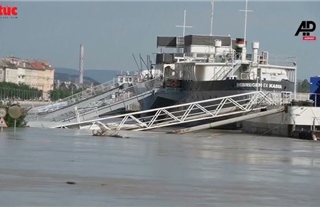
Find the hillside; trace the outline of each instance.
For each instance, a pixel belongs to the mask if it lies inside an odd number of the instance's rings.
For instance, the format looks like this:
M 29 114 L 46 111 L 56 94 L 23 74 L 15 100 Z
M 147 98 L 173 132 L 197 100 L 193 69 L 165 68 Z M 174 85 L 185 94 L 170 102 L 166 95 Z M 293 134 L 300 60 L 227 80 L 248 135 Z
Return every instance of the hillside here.
M 55 72 L 54 77 L 55 80 L 65 81 L 66 82 L 71 81 L 69 82 L 77 83 L 79 78 L 79 76 L 77 75 L 72 75 L 65 73 L 63 73 Z M 93 84 L 96 85 L 100 83 L 95 80 L 87 76 L 85 76 L 83 80 L 84 82 L 84 84 L 89 85 Z
M 89 69 L 84 71 L 84 83 L 85 81 L 85 80 L 89 81 L 93 81 L 92 80 L 97 82 L 102 83 L 113 79 L 119 71 L 117 70 L 103 70 Z M 68 68 L 64 68 L 58 67 L 59 68 L 55 68 L 55 79 L 59 79 L 60 78 L 62 80 L 61 78 L 66 79 L 72 79 L 76 81 L 74 82 L 77 82 L 79 74 L 78 70 Z M 56 78 L 56 74 L 58 78 Z

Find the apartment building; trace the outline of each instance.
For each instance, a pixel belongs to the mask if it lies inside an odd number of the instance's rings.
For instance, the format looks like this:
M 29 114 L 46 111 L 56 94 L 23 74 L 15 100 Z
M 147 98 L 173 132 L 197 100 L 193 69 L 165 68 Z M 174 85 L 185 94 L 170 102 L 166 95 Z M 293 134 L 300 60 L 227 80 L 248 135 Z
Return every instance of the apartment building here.
M 15 57 L 8 57 L 0 59 L 0 82 L 10 82 L 18 84 L 23 83 L 43 91 L 43 98 L 47 100 L 50 96 L 49 91 L 53 90 L 54 84 L 54 70 L 49 63 L 45 61 L 33 60 L 28 60 L 22 59 Z

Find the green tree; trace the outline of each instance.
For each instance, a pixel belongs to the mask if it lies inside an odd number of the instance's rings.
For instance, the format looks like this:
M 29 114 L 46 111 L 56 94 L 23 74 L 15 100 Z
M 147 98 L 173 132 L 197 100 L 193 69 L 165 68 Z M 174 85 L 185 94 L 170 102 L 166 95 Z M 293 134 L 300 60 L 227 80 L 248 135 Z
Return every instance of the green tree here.
M 73 93 L 68 90 L 55 89 L 51 91 L 50 94 L 50 98 L 53 102 L 54 101 L 68 97 L 72 95 L 72 94 Z
M 297 92 L 304 93 L 309 93 L 310 91 L 310 84 L 308 80 L 306 79 L 302 80 L 304 81 L 298 81 L 297 86 Z
M 76 94 L 84 90 L 83 88 L 80 88 L 76 90 L 72 89 L 55 89 L 51 91 L 50 92 L 50 98 L 52 101 L 56 101 L 60 99 L 63 99 L 70 96 L 74 94 Z
M 13 98 L 19 98 L 23 100 L 28 100 L 37 99 L 41 97 L 42 97 L 42 90 L 39 90 L 35 88 L 29 86 L 25 84 L 18 84 L 7 82 L 0 82 L 0 99 Z

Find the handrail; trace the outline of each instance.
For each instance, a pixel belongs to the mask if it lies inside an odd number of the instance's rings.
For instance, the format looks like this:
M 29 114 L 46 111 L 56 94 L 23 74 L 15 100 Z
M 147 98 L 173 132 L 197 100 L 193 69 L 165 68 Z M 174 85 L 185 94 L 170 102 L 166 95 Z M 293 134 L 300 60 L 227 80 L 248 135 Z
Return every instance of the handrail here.
M 95 107 L 103 107 L 105 108 L 113 105 L 116 103 L 121 103 L 128 99 L 132 98 L 136 98 L 140 95 L 152 90 L 156 87 L 157 87 L 157 81 L 160 81 L 160 78 L 153 78 L 155 79 L 148 80 L 144 82 L 142 82 L 137 85 L 132 86 L 124 89 L 121 91 L 123 91 L 118 97 L 114 98 L 111 97 L 107 98 L 109 102 L 101 102 L 100 105 L 96 105 Z M 79 114 L 80 118 L 82 115 L 87 113 L 86 109 Z M 143 86 L 138 86 L 141 85 Z
M 77 100 L 77 102 L 87 98 L 89 97 L 87 95 L 91 96 L 96 95 L 102 93 L 106 90 L 113 88 L 111 87 L 118 83 L 118 82 L 114 77 L 112 80 L 105 82 L 99 85 L 97 85 L 91 88 L 88 88 L 80 92 L 65 98 L 60 100 L 59 102 L 63 102 L 67 101 L 69 106 L 71 104 L 74 102 L 69 103 L 68 101 L 73 99 L 80 98 L 81 100 Z M 89 92 L 91 95 L 88 94 Z
M 241 60 L 242 54 L 240 53 L 234 53 L 233 51 L 232 56 L 232 62 L 230 63 L 231 62 L 226 62 L 225 65 L 222 66 L 218 72 L 214 74 L 214 76 L 210 79 L 213 80 L 217 80 L 222 77 L 222 79 L 225 78 L 226 75 L 230 73 L 230 71 L 239 63 L 235 62 L 235 56 L 239 55 L 238 59 L 236 59 L 237 60 Z M 231 67 L 230 70 L 226 73 L 224 69 L 226 66 L 230 65 L 231 63 Z

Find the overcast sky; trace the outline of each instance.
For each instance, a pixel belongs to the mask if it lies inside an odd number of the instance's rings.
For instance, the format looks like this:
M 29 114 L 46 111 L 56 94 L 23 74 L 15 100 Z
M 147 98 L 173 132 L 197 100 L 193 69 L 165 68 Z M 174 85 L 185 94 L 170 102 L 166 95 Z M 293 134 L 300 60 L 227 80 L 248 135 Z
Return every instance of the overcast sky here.
M 79 45 L 83 42 L 85 49 L 85 69 L 100 69 L 137 70 L 132 53 L 145 55 L 157 52 L 156 43 L 156 36 L 169 36 L 182 35 L 182 29 L 174 26 L 183 23 L 183 10 L 187 9 L 187 25 L 193 25 L 193 29 L 187 29 L 186 34 L 210 34 L 210 22 L 211 6 L 210 2 L 170 2 L 165 2 L 34 2 L 1 2 L 2 5 L 18 6 L 18 19 L 0 19 L 1 30 L 0 37 L 0 57 L 12 55 L 24 58 L 48 59 L 54 67 L 79 68 Z M 320 2 L 249 2 L 249 8 L 254 11 L 248 14 L 248 23 L 247 38 L 251 45 L 251 41 L 259 41 L 261 50 L 267 50 L 271 54 L 278 54 L 298 57 L 298 72 L 299 78 L 307 78 L 311 76 L 320 74 L 320 55 L 319 51 L 320 45 Z M 243 36 L 244 13 L 238 11 L 245 8 L 245 2 L 220 1 L 215 3 L 213 35 L 230 35 L 235 38 Z M 319 24 L 318 29 L 312 34 L 318 36 L 318 40 L 306 42 L 300 37 L 294 37 L 295 33 L 302 20 L 312 20 Z

